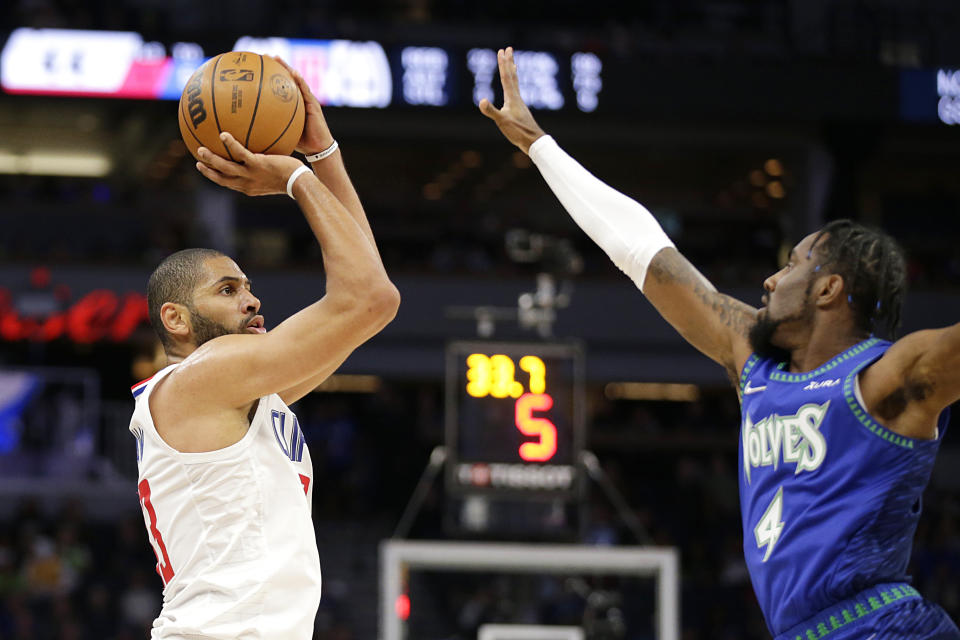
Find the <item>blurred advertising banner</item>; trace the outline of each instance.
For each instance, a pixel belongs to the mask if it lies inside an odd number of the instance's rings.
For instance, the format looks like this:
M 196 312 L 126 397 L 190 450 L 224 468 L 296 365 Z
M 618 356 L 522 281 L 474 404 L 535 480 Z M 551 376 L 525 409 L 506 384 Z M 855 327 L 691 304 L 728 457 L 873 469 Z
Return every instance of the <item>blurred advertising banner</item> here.
M 301 73 L 323 105 L 363 108 L 412 107 L 472 107 L 485 97 L 493 100 L 498 89 L 496 49 L 466 46 L 458 48 L 335 39 L 308 39 L 240 36 L 231 49 L 280 56 Z M 5 92 L 13 94 L 177 100 L 193 72 L 213 55 L 221 53 L 199 43 L 146 41 L 138 32 L 18 28 L 11 33 L 0 54 L 0 84 Z M 523 97 L 533 109 L 557 110 L 573 106 L 586 113 L 598 108 L 603 65 L 596 53 L 517 50 L 516 55 Z
M 8 453 L 17 448 L 20 438 L 20 418 L 24 410 L 40 385 L 37 375 L 21 372 L 0 371 L 0 455 Z
M 900 85 L 900 107 L 902 119 L 913 122 L 941 122 L 948 125 L 960 124 L 960 70 L 942 68 L 935 70 L 906 70 L 901 72 Z
M 74 288 L 65 282 L 55 281 L 47 267 L 35 267 L 29 271 L 28 277 L 0 280 L 0 342 L 30 341 L 47 342 L 63 339 L 79 344 L 87 344 L 101 341 L 122 342 L 130 338 L 134 331 L 148 321 L 147 300 L 143 293 L 133 290 L 124 291 L 99 287 L 75 296 Z

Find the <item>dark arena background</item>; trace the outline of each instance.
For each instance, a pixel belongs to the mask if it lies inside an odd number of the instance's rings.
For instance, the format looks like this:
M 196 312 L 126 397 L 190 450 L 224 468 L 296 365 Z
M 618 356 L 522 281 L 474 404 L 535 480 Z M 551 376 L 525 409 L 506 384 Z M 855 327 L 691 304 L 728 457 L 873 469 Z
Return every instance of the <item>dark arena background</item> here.
M 251 199 L 209 183 L 198 174 L 177 130 L 177 99 L 192 70 L 214 54 L 237 49 L 281 54 L 302 72 L 321 100 L 403 303 L 395 322 L 353 354 L 333 377 L 294 406 L 315 465 L 314 518 L 325 584 L 314 636 L 326 640 L 685 640 L 769 638 L 744 565 L 737 485 L 739 406 L 724 371 L 685 343 L 565 213 L 526 156 L 514 149 L 475 107 L 483 96 L 501 102 L 495 50 L 515 46 L 524 95 L 543 127 L 595 175 L 649 207 L 676 244 L 720 289 L 759 306 L 763 279 L 777 270 L 793 243 L 831 219 L 849 217 L 890 231 L 907 250 L 909 286 L 902 331 L 955 324 L 960 316 L 960 4 L 952 0 L 640 0 L 636 2 L 545 0 L 241 0 L 231 3 L 139 0 L 5 0 L 0 15 L 0 638 L 15 640 L 146 639 L 163 597 L 137 494 L 130 386 L 162 367 L 162 353 L 146 319 L 145 279 L 162 257 L 189 245 L 217 248 L 236 258 L 255 284 L 269 327 L 316 299 L 324 291 L 319 249 L 298 211 L 285 196 Z M 960 620 L 960 434 L 948 432 L 924 500 L 909 571 L 919 591 Z

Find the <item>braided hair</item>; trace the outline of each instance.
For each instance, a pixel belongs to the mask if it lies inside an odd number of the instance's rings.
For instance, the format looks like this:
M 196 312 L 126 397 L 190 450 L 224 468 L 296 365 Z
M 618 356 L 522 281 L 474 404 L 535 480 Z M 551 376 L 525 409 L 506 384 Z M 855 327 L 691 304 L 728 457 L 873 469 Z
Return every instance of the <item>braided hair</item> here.
M 811 246 L 811 252 L 816 250 L 821 258 L 821 267 L 842 277 L 848 300 L 854 313 L 855 324 L 859 330 L 887 339 L 894 339 L 900 324 L 901 309 L 906 286 L 906 268 L 902 250 L 894 239 L 881 231 L 867 227 L 847 219 L 831 221 L 820 230 Z

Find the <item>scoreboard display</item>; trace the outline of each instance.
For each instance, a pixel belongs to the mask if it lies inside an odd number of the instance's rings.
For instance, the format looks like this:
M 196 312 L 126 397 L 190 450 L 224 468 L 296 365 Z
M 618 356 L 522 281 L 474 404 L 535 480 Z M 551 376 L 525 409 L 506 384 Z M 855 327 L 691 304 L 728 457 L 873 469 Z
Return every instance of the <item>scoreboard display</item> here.
M 446 353 L 446 435 L 449 464 L 447 470 L 447 488 L 453 493 L 554 496 L 574 495 L 579 488 L 578 463 L 584 435 L 583 353 L 576 345 L 552 343 L 455 342 L 448 345 Z
M 301 73 L 322 105 L 362 108 L 412 107 L 423 108 L 472 108 L 484 98 L 495 101 L 499 83 L 496 49 L 488 46 L 437 47 L 414 43 L 242 36 L 229 49 L 192 42 L 164 43 L 146 40 L 139 32 L 23 28 L 14 29 L 0 51 L 0 85 L 7 93 L 147 99 L 178 100 L 185 85 L 195 70 L 214 54 L 229 50 L 279 55 Z M 532 109 L 595 111 L 600 104 L 603 63 L 594 52 L 519 50 L 515 51 L 521 96 Z

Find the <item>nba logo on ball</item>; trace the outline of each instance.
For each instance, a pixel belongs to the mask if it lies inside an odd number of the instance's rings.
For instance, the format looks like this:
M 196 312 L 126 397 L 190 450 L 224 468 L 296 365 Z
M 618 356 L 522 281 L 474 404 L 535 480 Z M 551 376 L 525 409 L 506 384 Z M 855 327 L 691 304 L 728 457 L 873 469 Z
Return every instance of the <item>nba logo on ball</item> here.
M 255 72 L 251 69 L 224 69 L 220 71 L 220 82 L 252 82 L 255 77 Z

